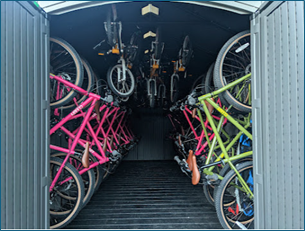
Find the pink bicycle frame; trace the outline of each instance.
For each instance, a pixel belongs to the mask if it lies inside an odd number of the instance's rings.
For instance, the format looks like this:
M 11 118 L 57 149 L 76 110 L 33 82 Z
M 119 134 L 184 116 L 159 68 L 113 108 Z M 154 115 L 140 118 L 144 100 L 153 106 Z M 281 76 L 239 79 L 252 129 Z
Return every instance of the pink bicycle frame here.
M 51 184 L 49 191 L 52 191 L 63 169 L 65 164 L 69 158 L 70 155 L 75 153 L 74 149 L 78 143 L 84 147 L 85 147 L 85 142 L 79 139 L 86 126 L 86 124 L 96 143 L 99 143 L 98 139 L 93 130 L 89 122 L 89 119 L 92 113 L 96 101 L 101 99 L 101 96 L 91 93 L 89 93 L 81 88 L 76 86 L 73 84 L 57 76 L 50 75 L 50 78 L 55 79 L 60 82 L 76 90 L 84 95 L 88 95 L 88 99 L 87 99 L 78 106 L 50 130 L 50 135 L 57 131 L 59 128 L 75 140 L 72 143 L 70 148 L 68 149 L 53 145 L 49 145 L 51 149 L 67 153 L 67 155 L 59 169 Z M 80 116 L 78 115 L 84 116 L 83 121 L 76 135 L 73 134 L 69 131 L 63 125 L 70 120 Z M 90 165 L 89 168 L 84 169 L 79 172 L 81 174 L 98 165 L 109 161 L 102 149 L 98 144 L 97 146 L 102 156 L 98 154 L 91 148 L 89 150 L 99 161 Z M 82 112 L 82 108 L 86 107 L 86 106 L 91 103 L 91 105 L 86 113 Z M 67 181 L 71 179 L 71 176 L 60 183 L 62 184 Z M 77 116 L 75 115 L 79 113 Z

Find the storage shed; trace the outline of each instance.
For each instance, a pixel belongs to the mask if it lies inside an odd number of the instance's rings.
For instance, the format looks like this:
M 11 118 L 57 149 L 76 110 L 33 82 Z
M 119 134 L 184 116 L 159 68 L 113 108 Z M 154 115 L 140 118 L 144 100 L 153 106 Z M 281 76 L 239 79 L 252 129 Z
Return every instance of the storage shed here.
M 304 1 L 276 1 L 272 2 L 252 1 L 194 1 L 150 2 L 161 10 L 158 17 L 147 16 L 143 21 L 139 10 L 149 2 L 107 1 L 42 1 L 37 3 L 18 1 L 1 1 L 1 189 L 1 229 L 49 229 L 49 166 L 50 144 L 49 53 L 49 40 L 51 35 L 65 39 L 78 50 L 101 75 L 105 75 L 107 69 L 103 57 L 99 57 L 92 48 L 104 38 L 103 25 L 107 7 L 111 3 L 116 3 L 123 25 L 123 29 L 129 37 L 136 24 L 146 31 L 157 24 L 162 25 L 167 33 L 165 39 L 167 53 L 170 59 L 176 54 L 184 34 L 191 35 L 195 52 L 188 77 L 180 82 L 182 94 L 186 95 L 197 76 L 206 71 L 215 59 L 220 48 L 231 37 L 242 30 L 251 29 L 252 108 L 253 134 L 253 165 L 255 220 L 254 229 L 304 229 Z M 174 158 L 173 148 L 165 139 L 170 125 L 160 109 L 137 108 L 133 111 L 132 118 L 135 131 L 143 136 L 138 146 L 126 158 L 126 168 L 120 173 L 141 181 L 140 173 L 144 170 L 130 164 L 145 160 L 146 169 L 160 172 L 155 177 L 170 178 L 172 173 L 166 170 L 167 166 L 171 166 Z M 98 229 L 125 228 L 140 228 L 145 226 L 126 226 L 126 222 L 120 226 L 93 227 Z M 189 226 L 182 223 L 186 226 L 166 226 L 175 229 L 201 229 L 201 226 Z M 162 188 L 167 186 L 157 181 L 152 184 Z M 152 229 L 165 227 L 152 225 L 145 228 Z M 155 161 L 160 164 L 156 167 L 148 161 Z M 128 184 L 122 184 L 128 194 Z M 176 189 L 183 191 L 183 183 Z M 146 221 L 153 224 L 157 219 Z M 136 215 L 127 219 L 136 219 Z M 165 173 L 160 175 L 163 167 Z M 137 198 L 136 192 L 132 197 Z M 219 227 L 205 227 L 203 229 Z

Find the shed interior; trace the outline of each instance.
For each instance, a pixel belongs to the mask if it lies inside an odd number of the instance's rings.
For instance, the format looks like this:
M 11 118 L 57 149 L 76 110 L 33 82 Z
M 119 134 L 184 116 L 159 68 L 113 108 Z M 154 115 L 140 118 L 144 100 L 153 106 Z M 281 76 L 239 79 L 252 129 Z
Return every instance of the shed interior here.
M 216 216 L 215 209 L 206 200 L 202 192 L 202 185 L 193 186 L 190 179 L 183 174 L 177 164 L 173 159 L 176 154 L 172 142 L 168 137 L 172 127 L 167 115 L 169 109 L 160 107 L 150 108 L 147 102 L 141 105 L 131 96 L 125 105 L 132 110 L 132 128 L 135 134 L 142 138 L 135 148 L 130 151 L 118 168 L 117 173 L 110 177 L 101 187 L 88 204 L 67 228 L 87 228 L 120 229 L 124 228 L 141 229 L 215 229 L 221 228 Z M 122 24 L 122 37 L 123 43 L 129 40 L 133 32 L 140 28 L 142 35 L 149 31 L 155 32 L 158 26 L 162 31 L 162 40 L 165 44 L 161 60 L 167 68 L 168 78 L 164 80 L 169 82 L 172 71 L 172 61 L 177 59 L 179 50 L 186 35 L 190 37 L 194 52 L 186 73 L 180 77 L 179 83 L 180 99 L 189 94 L 196 79 L 207 72 L 209 67 L 216 59 L 218 52 L 227 40 L 236 34 L 250 28 L 249 15 L 243 15 L 219 9 L 186 3 L 172 2 L 151 2 L 155 6 L 159 8 L 159 15 L 149 14 L 141 16 L 141 9 L 149 4 L 150 2 L 122 2 L 116 4 L 117 14 Z M 50 36 L 62 38 L 71 44 L 80 55 L 86 59 L 100 78 L 106 80 L 107 69 L 118 61 L 117 55 L 98 55 L 98 51 L 93 49 L 97 44 L 106 38 L 104 22 L 111 5 L 103 5 L 74 11 L 60 15 L 50 15 Z M 140 56 L 138 62 L 145 60 L 145 50 L 150 49 L 151 43 L 149 39 L 143 39 L 140 49 Z
M 122 41 L 126 43 L 134 32 L 139 29 L 143 35 L 149 31 L 156 32 L 156 28 L 160 26 L 162 33 L 162 40 L 165 44 L 161 60 L 167 68 L 166 85 L 169 86 L 170 77 L 173 71 L 172 61 L 177 59 L 179 50 L 182 45 L 185 36 L 189 35 L 193 48 L 193 54 L 185 75 L 183 74 L 179 80 L 179 99 L 190 93 L 193 84 L 198 77 L 205 74 L 210 66 L 216 59 L 218 52 L 227 40 L 236 34 L 250 28 L 249 15 L 244 15 L 210 7 L 186 3 L 172 2 L 122 2 L 116 4 L 118 18 L 122 23 Z M 104 23 L 106 19 L 107 12 L 111 9 L 111 5 L 102 5 L 74 11 L 59 15 L 50 15 L 50 36 L 62 38 L 71 44 L 80 55 L 86 59 L 100 78 L 106 80 L 106 74 L 109 67 L 115 64 L 119 58 L 115 55 L 108 55 L 102 56 L 98 55 L 98 51 L 93 49 L 96 45 L 106 38 Z M 159 107 L 149 108 L 147 100 L 145 105 L 138 104 L 131 96 L 126 105 L 133 110 L 133 128 L 136 134 L 141 136 L 142 138 L 136 149 L 131 151 L 125 160 L 170 160 L 175 155 L 170 142 L 166 137 L 171 129 L 171 125 L 166 115 L 168 111 Z M 143 40 L 139 50 L 140 56 L 138 62 L 145 59 L 144 51 L 151 48 L 151 40 L 148 38 Z M 151 3 L 159 9 L 159 15 L 151 14 L 141 15 L 141 9 Z

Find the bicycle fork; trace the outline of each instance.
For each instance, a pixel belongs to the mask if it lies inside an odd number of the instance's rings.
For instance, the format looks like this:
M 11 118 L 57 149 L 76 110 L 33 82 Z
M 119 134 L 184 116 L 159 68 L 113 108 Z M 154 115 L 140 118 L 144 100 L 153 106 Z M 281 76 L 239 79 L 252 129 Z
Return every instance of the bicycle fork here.
M 157 96 L 157 90 L 156 92 L 157 87 L 156 80 L 154 79 L 149 79 L 147 82 L 147 86 L 148 96 L 151 96 L 152 95 L 151 88 L 150 89 L 151 83 L 152 81 L 153 83 L 152 84 L 154 84 L 154 90 L 155 88 L 154 96 Z
M 166 88 L 164 84 L 163 83 L 159 85 L 158 90 L 158 99 L 163 98 L 165 99 L 166 97 Z
M 123 63 L 122 64 L 122 69 L 118 68 L 117 67 L 118 75 L 118 82 L 120 83 L 126 81 L 126 69 L 127 71 L 126 63 L 125 59 L 121 57 L 119 62 Z

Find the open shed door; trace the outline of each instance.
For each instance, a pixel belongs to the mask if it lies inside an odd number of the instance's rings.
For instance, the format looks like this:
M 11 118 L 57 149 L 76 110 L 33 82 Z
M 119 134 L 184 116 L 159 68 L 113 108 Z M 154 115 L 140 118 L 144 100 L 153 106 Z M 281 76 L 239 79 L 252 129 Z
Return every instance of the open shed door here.
M 253 133 L 254 147 L 253 145 L 255 196 L 255 229 L 304 229 L 304 1 L 287 1 L 285 2 L 270 2 L 254 15 L 251 24 L 252 57 L 253 115 Z
M 45 14 L 29 2 L 1 1 L 1 229 L 45 229 L 49 227 L 48 187 L 49 182 L 49 96 L 48 92 L 49 80 L 48 76 L 49 70 L 49 25 Z

